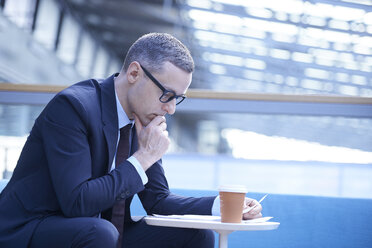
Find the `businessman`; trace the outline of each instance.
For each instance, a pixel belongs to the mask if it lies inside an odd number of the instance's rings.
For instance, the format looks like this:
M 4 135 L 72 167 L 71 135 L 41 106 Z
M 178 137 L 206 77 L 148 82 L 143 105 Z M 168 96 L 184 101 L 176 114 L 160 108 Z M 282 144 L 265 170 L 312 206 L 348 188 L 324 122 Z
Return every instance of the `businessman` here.
M 0 247 L 14 248 L 73 247 L 111 248 L 122 247 L 214 247 L 214 236 L 210 230 L 202 230 L 148 226 L 144 221 L 133 222 L 129 208 L 133 195 L 138 194 L 143 206 L 148 214 L 183 214 L 219 215 L 218 197 L 183 197 L 172 194 L 169 190 L 162 166 L 161 158 L 168 148 L 170 142 L 168 135 L 165 115 L 174 113 L 177 105 L 185 99 L 185 94 L 190 85 L 194 68 L 194 62 L 187 48 L 178 40 L 169 34 L 151 33 L 141 37 L 132 45 L 127 54 L 121 71 L 104 80 L 89 79 L 73 85 L 57 94 L 48 104 L 36 120 L 23 149 L 11 180 L 0 196 Z M 262 206 L 255 200 L 246 198 L 246 207 L 258 204 L 254 209 L 244 215 L 243 219 L 261 217 Z

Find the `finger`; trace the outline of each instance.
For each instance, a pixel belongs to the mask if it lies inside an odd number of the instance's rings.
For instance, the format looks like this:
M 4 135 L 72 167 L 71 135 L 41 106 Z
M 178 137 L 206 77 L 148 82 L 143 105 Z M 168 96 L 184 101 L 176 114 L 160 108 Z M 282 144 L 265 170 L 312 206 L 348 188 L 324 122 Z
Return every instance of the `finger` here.
M 168 135 L 168 131 L 163 131 L 163 133 L 167 138 L 169 134 Z
M 162 130 L 162 131 L 166 131 L 167 125 L 165 122 L 162 122 L 160 125 L 160 126 Z
M 166 120 L 164 116 L 157 116 L 147 125 L 150 126 L 159 126 L 162 122 L 166 122 Z
M 135 113 L 133 113 L 135 119 L 135 123 L 137 136 L 138 137 L 140 132 L 142 131 L 143 127 L 142 123 Z
M 250 201 L 248 205 L 250 207 L 254 206 L 259 204 L 257 200 L 253 199 L 250 199 Z
M 261 205 L 258 205 L 256 206 L 248 212 L 243 215 L 244 216 L 247 218 L 254 218 L 254 216 L 261 214 L 262 209 Z
M 243 215 L 243 218 L 244 220 L 251 219 L 261 218 L 262 217 L 262 213 L 257 213 L 259 214 L 252 215 L 248 213 L 247 213 Z
M 255 200 L 254 199 L 248 198 L 246 196 L 245 201 L 245 206 L 247 207 L 255 205 L 251 203 Z
M 262 211 L 262 207 L 261 204 L 259 204 L 255 206 L 252 210 L 248 212 L 250 215 L 255 215 L 261 212 Z
M 255 203 L 259 203 L 253 199 L 249 198 L 246 197 L 245 199 L 244 206 L 243 210 L 250 209 L 252 209 L 248 211 L 250 211 L 253 209 L 251 208 L 257 204 Z

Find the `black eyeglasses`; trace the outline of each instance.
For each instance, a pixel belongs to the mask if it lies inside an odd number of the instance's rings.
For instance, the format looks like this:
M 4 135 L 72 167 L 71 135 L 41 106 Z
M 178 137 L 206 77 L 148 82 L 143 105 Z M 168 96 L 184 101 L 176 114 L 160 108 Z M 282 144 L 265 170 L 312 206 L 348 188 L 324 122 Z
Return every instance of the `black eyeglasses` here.
M 158 80 L 154 78 L 154 76 L 141 65 L 140 65 L 143 70 L 145 73 L 155 85 L 157 85 L 162 91 L 163 92 L 159 99 L 161 101 L 159 102 L 166 103 L 171 101 L 174 99 L 176 99 L 176 105 L 180 104 L 186 97 L 184 94 L 180 95 L 176 95 L 176 94 L 174 91 L 165 89 Z

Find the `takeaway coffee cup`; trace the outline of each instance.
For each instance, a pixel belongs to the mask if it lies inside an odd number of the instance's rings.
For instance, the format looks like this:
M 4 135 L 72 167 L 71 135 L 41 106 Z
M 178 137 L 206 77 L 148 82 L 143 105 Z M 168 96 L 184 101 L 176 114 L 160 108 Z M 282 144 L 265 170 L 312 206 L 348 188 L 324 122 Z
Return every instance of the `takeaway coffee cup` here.
M 245 186 L 239 185 L 224 185 L 219 187 L 220 203 L 221 218 L 221 222 L 230 223 L 241 223 L 242 219 L 244 205 L 244 201 L 246 193 L 248 192 Z

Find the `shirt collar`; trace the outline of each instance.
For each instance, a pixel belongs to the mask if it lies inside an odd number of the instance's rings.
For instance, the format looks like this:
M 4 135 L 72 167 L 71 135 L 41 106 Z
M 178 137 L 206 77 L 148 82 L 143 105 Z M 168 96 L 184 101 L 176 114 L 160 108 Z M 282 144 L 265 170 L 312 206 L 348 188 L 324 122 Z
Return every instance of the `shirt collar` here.
M 115 89 L 116 104 L 117 108 L 118 118 L 118 123 L 119 129 L 131 123 L 133 128 L 134 120 L 130 120 L 124 110 L 120 102 Z

